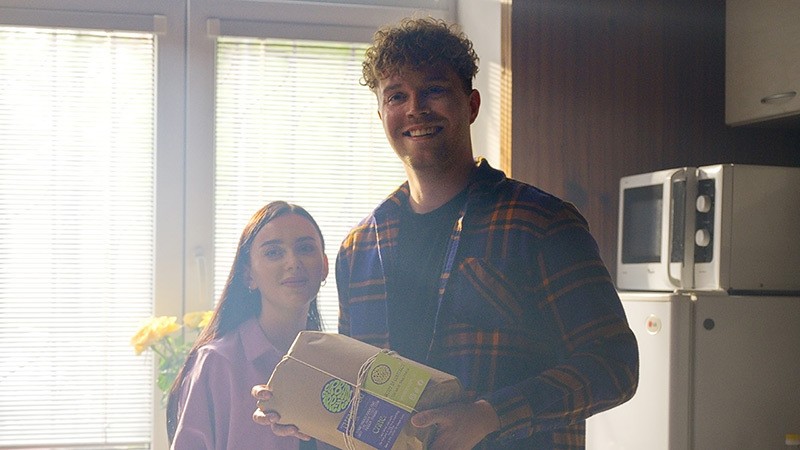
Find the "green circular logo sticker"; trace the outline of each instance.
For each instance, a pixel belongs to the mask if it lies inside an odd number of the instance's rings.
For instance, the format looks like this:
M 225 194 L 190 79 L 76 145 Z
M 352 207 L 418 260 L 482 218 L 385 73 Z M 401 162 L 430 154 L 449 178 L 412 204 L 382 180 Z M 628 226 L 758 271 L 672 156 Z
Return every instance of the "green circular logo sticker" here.
M 353 392 L 353 388 L 347 383 L 338 379 L 333 379 L 326 383 L 321 392 L 321 400 L 323 405 L 326 410 L 334 414 L 344 411 L 349 405 Z
M 381 385 L 385 383 L 390 379 L 391 375 L 391 369 L 388 365 L 384 364 L 380 364 L 372 369 L 370 376 L 372 381 L 377 385 Z

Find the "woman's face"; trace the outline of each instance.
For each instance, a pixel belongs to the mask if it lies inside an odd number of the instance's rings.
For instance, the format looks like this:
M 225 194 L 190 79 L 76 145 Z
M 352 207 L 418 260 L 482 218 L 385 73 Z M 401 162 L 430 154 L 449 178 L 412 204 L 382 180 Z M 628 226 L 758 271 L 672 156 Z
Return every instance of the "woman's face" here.
M 262 300 L 262 308 L 281 315 L 307 311 L 310 303 L 317 294 L 321 283 L 328 276 L 328 263 L 319 234 L 313 224 L 303 216 L 289 213 L 272 219 L 257 233 L 250 250 L 249 289 L 259 289 Z

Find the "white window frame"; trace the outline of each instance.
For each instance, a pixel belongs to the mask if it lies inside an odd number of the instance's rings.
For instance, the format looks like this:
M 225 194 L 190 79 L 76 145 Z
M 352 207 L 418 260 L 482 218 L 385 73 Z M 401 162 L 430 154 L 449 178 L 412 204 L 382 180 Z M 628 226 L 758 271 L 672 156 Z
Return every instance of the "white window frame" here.
M 303 2 L 190 0 L 188 19 L 187 45 L 190 50 L 187 56 L 186 211 L 185 248 L 184 260 L 186 265 L 184 311 L 208 310 L 214 303 L 214 188 L 214 110 L 216 37 L 225 36 L 370 42 L 374 31 L 382 25 L 395 22 L 409 15 L 422 14 L 453 21 L 455 13 L 454 1 L 436 2 L 445 9 L 426 9 L 362 5 Z M 338 241 L 345 236 L 326 236 L 326 240 Z
M 215 35 L 357 41 L 369 42 L 376 28 L 410 15 L 421 14 L 455 21 L 456 0 L 329 0 L 325 2 L 254 0 L 44 0 L 0 0 L 0 23 L 7 25 L 100 29 L 117 27 L 135 31 L 155 31 L 157 35 L 156 108 L 156 176 L 154 314 L 181 316 L 186 312 L 207 309 L 213 306 L 213 263 L 214 65 Z M 163 409 L 160 403 L 161 394 L 153 383 L 153 418 L 152 449 L 167 449 Z
M 134 2 L 122 0 L 0 0 L 0 23 L 9 25 L 101 29 L 110 27 L 134 31 L 153 31 L 157 34 L 156 109 L 156 167 L 155 300 L 155 314 L 180 314 L 183 295 L 183 243 L 181 238 L 184 226 L 183 208 L 184 204 L 185 126 L 185 91 L 183 87 L 185 76 L 185 13 L 186 5 L 184 0 L 138 0 Z
M 402 7 L 310 2 L 191 0 L 188 23 L 188 47 L 193 50 L 188 54 L 187 90 L 188 94 L 187 117 L 187 209 L 187 214 L 186 245 L 185 260 L 187 264 L 186 311 L 205 309 L 213 302 L 213 268 L 205 262 L 214 260 L 213 230 L 214 116 L 213 94 L 215 83 L 214 78 L 215 38 L 222 35 L 243 37 L 324 40 L 336 40 L 354 42 L 370 42 L 374 31 L 379 27 L 411 15 L 429 15 L 447 20 L 454 20 L 455 14 L 454 0 L 434 2 L 438 8 Z M 325 237 L 336 241 L 343 237 Z
M 183 254 L 184 209 L 185 155 L 185 64 L 185 0 L 139 0 L 132 2 L 125 0 L 65 0 L 59 1 L 25 0 L 20 1 L 2 0 L 0 4 L 0 23 L 7 25 L 81 29 L 111 29 L 152 32 L 156 34 L 156 118 L 154 139 L 156 152 L 155 179 L 154 290 L 154 315 L 181 315 L 183 310 L 184 267 Z M 166 435 L 161 404 L 161 394 L 153 381 L 152 407 L 154 428 L 151 434 L 153 448 L 166 448 Z
M 476 80 L 483 102 L 482 112 L 472 129 L 476 155 L 486 156 L 497 167 L 495 149 L 500 146 L 495 128 L 499 125 L 497 71 L 501 68 L 499 34 L 490 31 L 494 23 L 499 31 L 499 11 L 503 0 L 158 0 L 0 0 L 0 23 L 11 25 L 76 28 L 111 28 L 157 31 L 156 177 L 154 314 L 181 316 L 184 312 L 208 309 L 213 305 L 213 265 L 214 66 L 214 35 L 348 40 L 369 42 L 375 29 L 410 15 L 429 15 L 462 24 L 481 55 L 481 69 Z M 166 435 L 159 393 L 153 382 L 153 449 L 166 448 Z

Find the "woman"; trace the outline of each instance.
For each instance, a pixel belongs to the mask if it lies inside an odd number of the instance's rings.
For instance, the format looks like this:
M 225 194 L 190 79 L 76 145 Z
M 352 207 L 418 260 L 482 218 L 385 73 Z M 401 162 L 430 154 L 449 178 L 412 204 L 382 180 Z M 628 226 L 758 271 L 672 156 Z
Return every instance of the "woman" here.
M 328 261 L 324 251 L 324 241 L 319 226 L 307 211 L 300 207 L 280 200 L 268 204 L 255 213 L 243 230 L 228 280 L 209 324 L 197 339 L 171 389 L 167 409 L 167 427 L 172 449 L 246 449 L 297 450 L 301 442 L 297 438 L 275 436 L 269 428 L 258 425 L 251 419 L 255 404 L 250 392 L 252 386 L 265 382 L 300 330 L 322 330 L 316 299 L 318 291 L 328 274 Z

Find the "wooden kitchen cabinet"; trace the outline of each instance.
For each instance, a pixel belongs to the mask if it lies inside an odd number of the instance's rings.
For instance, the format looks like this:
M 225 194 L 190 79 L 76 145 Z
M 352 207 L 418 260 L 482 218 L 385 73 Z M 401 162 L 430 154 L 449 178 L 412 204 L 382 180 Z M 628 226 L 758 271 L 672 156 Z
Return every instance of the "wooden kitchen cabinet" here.
M 726 85 L 725 120 L 728 125 L 741 125 L 789 117 L 792 123 L 800 123 L 800 0 L 726 0 Z

